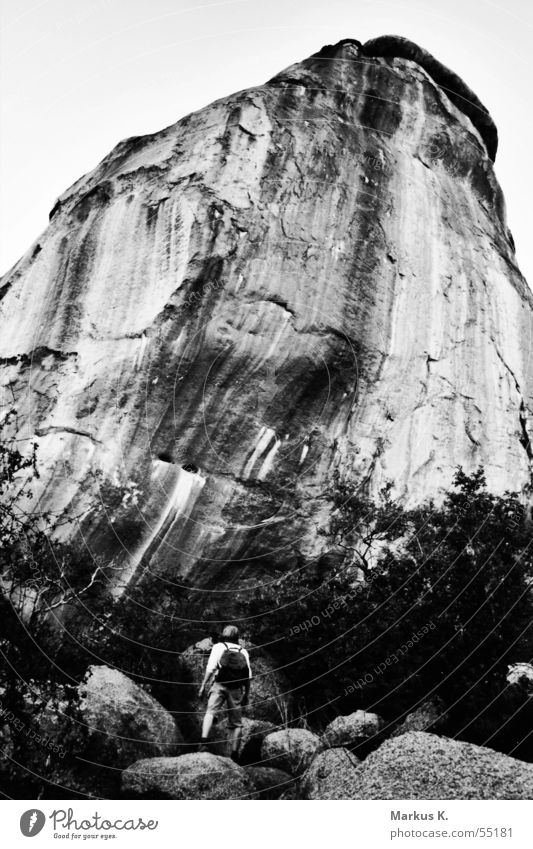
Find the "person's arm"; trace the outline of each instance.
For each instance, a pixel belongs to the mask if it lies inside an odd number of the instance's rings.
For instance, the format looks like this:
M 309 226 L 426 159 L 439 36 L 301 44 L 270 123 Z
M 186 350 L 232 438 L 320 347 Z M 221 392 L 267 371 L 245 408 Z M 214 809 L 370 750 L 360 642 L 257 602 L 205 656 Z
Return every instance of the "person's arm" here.
M 246 660 L 247 658 L 249 676 L 245 683 L 244 688 L 244 693 L 241 705 L 244 707 L 248 706 L 249 700 L 250 688 L 252 675 L 248 652 L 246 652 Z

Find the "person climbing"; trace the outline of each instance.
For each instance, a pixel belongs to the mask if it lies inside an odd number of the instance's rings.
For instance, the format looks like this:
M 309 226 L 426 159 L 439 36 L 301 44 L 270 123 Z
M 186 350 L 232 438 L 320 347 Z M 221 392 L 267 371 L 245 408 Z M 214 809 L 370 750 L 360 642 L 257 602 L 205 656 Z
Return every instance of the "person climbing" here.
M 252 675 L 248 651 L 239 644 L 239 629 L 235 626 L 229 625 L 224 628 L 221 640 L 213 645 L 207 664 L 204 677 L 199 692 L 199 699 L 208 694 L 208 699 L 202 726 L 202 731 L 199 751 L 208 751 L 208 741 L 215 716 L 224 710 L 227 714 L 231 745 L 231 758 L 237 761 L 242 733 L 242 710 L 248 703 Z

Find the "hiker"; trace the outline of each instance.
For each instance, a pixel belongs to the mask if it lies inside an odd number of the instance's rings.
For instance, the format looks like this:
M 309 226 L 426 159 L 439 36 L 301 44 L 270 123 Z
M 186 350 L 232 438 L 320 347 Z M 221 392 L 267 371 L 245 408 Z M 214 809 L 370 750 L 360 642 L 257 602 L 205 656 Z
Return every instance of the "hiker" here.
M 202 733 L 199 751 L 208 751 L 208 741 L 215 715 L 223 710 L 227 712 L 231 744 L 231 756 L 234 761 L 238 758 L 239 749 L 242 732 L 242 708 L 248 705 L 250 685 L 252 675 L 248 652 L 239 645 L 239 629 L 231 625 L 224 628 L 221 641 L 214 644 L 210 654 L 202 684 L 199 691 L 200 698 L 208 693 L 208 700 L 202 726 Z

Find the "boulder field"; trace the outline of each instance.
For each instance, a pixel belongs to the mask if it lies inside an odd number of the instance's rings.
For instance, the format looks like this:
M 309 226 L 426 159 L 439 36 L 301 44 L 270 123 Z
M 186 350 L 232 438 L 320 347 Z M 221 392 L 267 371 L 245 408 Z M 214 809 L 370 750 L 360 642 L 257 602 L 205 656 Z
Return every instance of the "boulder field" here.
M 483 747 L 412 728 L 435 726 L 441 721 L 438 706 L 425 703 L 399 726 L 387 726 L 378 715 L 361 711 L 333 719 L 319 735 L 307 727 L 285 726 L 245 717 L 239 763 L 227 757 L 225 723 L 216 726 L 207 752 L 197 752 L 197 738 L 180 729 L 180 712 L 169 712 L 141 686 L 116 669 L 93 665 L 78 688 L 74 706 L 66 704 L 59 714 L 46 706 L 37 718 L 42 732 L 55 743 L 69 745 L 75 760 L 62 762 L 44 777 L 60 792 L 70 792 L 79 797 L 105 797 L 194 799 L 528 799 L 533 795 L 533 765 Z M 9 741 L 6 737 L 6 756 L 9 752 Z

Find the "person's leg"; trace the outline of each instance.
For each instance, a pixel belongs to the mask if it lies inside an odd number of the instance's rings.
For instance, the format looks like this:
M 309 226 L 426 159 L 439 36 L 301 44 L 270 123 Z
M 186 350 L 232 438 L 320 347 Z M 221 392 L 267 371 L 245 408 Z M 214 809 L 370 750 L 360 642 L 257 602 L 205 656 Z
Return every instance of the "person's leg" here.
M 205 714 L 203 719 L 200 746 L 203 748 L 207 746 L 208 739 L 211 731 L 215 715 L 222 706 L 225 700 L 225 694 L 221 691 L 221 687 L 215 683 L 212 688 L 209 695 Z
M 231 757 L 235 760 L 238 758 L 242 735 L 242 708 L 241 704 L 244 693 L 242 687 L 233 691 L 229 687 L 227 691 L 228 713 L 228 721 Z
M 242 725 L 232 728 L 230 735 L 230 755 L 232 759 L 236 760 L 239 755 L 242 736 Z
M 208 707 L 204 716 L 202 724 L 202 729 L 201 736 L 202 742 L 206 742 L 209 737 L 214 719 L 214 714 L 212 710 Z

